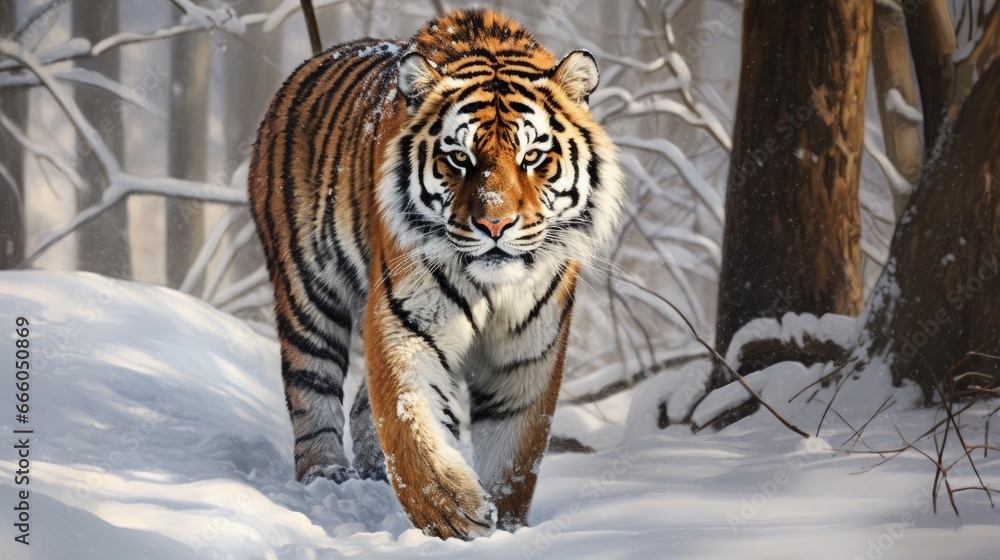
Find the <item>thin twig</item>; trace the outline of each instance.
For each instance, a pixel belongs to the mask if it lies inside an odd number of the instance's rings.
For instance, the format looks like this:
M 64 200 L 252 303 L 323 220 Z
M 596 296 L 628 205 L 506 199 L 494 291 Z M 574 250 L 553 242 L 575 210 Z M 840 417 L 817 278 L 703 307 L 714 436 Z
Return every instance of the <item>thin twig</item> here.
M 954 378 L 949 370 L 949 381 L 950 387 L 949 398 L 946 399 L 943 389 L 935 382 L 935 386 L 942 400 L 942 407 L 945 411 L 948 419 L 955 429 L 957 438 L 964 449 L 968 449 L 969 447 L 964 438 L 953 410 L 954 402 Z M 973 458 L 966 450 L 966 457 L 982 489 L 987 492 L 991 507 L 994 507 L 993 501 L 982 478 Z
M 310 40 L 312 50 L 314 56 L 322 52 L 322 45 L 318 23 L 313 6 L 312 0 L 301 0 L 301 4 Z
M 787 402 L 790 403 L 810 388 L 825 382 L 830 379 L 836 374 L 842 370 L 846 364 L 844 364 L 837 367 L 829 373 L 825 375 L 819 379 L 811 383 L 803 388 L 790 398 Z
M 844 375 L 839 381 L 830 400 L 827 404 L 821 417 L 816 430 L 816 436 L 818 436 L 827 415 L 831 409 L 834 402 L 843 386 L 845 385 L 850 375 Z
M 864 431 L 871 422 L 884 410 L 892 406 L 896 402 L 889 403 L 893 395 L 889 395 L 886 399 L 869 419 L 849 438 L 845 441 L 843 445 L 847 445 L 851 440 L 857 438 L 852 446 L 852 451 L 860 441 Z
M 562 401 L 569 404 L 584 404 L 598 402 L 623 391 L 654 374 L 688 363 L 695 360 L 707 358 L 708 354 L 698 352 L 663 360 L 653 364 L 649 368 L 642 367 L 637 371 L 629 375 L 624 379 L 620 379 L 597 390 Z
M 694 327 L 685 315 L 671 302 L 658 294 L 649 292 L 670 307 L 679 315 L 691 332 L 696 341 L 704 347 L 711 355 L 716 362 L 724 366 L 730 373 L 752 396 L 757 401 L 763 406 L 777 419 L 789 429 L 807 440 L 810 436 L 785 418 L 760 396 L 745 380 L 742 375 L 735 371 L 715 349 L 701 338 Z M 635 284 L 623 278 L 619 280 L 635 285 Z

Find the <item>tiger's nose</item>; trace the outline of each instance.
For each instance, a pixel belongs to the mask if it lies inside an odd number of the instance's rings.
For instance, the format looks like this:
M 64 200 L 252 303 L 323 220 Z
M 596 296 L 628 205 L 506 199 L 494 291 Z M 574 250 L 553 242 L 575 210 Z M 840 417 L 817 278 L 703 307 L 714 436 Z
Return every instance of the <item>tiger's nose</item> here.
M 476 227 L 489 235 L 492 239 L 497 240 L 503 235 L 504 231 L 516 223 L 519 216 L 514 217 L 507 217 L 498 219 L 480 218 L 475 221 Z

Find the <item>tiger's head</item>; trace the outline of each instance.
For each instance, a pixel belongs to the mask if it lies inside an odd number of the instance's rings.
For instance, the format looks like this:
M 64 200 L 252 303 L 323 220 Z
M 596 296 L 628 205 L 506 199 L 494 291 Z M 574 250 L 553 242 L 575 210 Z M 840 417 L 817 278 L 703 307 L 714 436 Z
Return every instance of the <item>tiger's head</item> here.
M 380 195 L 392 231 L 401 245 L 418 251 L 430 261 L 458 257 L 472 279 L 487 285 L 515 283 L 525 278 L 536 265 L 569 260 L 588 262 L 611 239 L 619 222 L 623 195 L 622 176 L 613 144 L 588 111 L 588 98 L 600 81 L 595 58 L 587 51 L 574 51 L 559 62 L 517 23 L 492 11 L 455 12 L 430 23 L 413 38 L 414 49 L 400 59 L 397 84 L 407 104 L 408 118 L 402 131 L 391 144 Z

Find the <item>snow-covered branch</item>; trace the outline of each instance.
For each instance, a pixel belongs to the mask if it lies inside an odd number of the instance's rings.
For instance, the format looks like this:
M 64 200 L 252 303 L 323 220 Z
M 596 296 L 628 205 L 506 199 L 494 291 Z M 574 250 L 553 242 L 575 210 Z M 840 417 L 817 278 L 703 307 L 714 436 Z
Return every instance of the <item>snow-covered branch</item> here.
M 49 71 L 42 66 L 32 53 L 24 51 L 17 43 L 4 39 L 0 39 L 0 55 L 4 55 L 18 61 L 33 74 L 37 77 L 44 87 L 48 90 L 74 127 L 78 133 L 89 146 L 110 181 L 120 172 L 120 167 L 116 159 L 107 147 L 101 140 L 99 133 L 95 130 L 65 89 L 56 81 Z
M 879 149 L 871 135 L 866 131 L 864 135 L 863 144 L 865 151 L 873 158 L 885 175 L 894 194 L 909 196 L 913 192 L 913 187 L 902 175 L 896 168 L 885 153 Z
M 127 197 L 136 194 L 155 194 L 177 198 L 235 205 L 247 205 L 247 191 L 228 188 L 210 184 L 165 177 L 149 178 L 138 177 L 120 172 L 104 192 L 100 203 L 77 214 L 69 224 L 43 238 L 33 253 L 22 263 L 21 268 L 28 267 L 49 248 L 78 228 L 96 218 Z
M 45 144 L 31 140 L 19 127 L 4 114 L 0 113 L 0 124 L 18 143 L 28 153 L 40 161 L 46 161 L 57 169 L 77 190 L 83 190 L 87 188 L 85 181 L 80 177 L 75 168 L 67 164 L 64 157 L 62 157 Z
M 621 136 L 615 138 L 616 143 L 620 146 L 658 153 L 665 157 L 675 168 L 701 199 L 720 225 L 724 219 L 723 201 L 721 197 L 706 181 L 683 152 L 675 144 L 663 138 L 649 139 L 644 139 L 631 136 Z

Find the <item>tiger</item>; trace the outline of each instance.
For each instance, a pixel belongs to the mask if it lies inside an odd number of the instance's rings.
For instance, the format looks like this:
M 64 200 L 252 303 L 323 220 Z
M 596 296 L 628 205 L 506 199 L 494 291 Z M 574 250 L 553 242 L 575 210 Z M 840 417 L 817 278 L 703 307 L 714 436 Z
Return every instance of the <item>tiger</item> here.
M 616 147 L 589 111 L 589 98 L 600 80 L 595 56 L 579 49 L 558 61 L 527 29 L 499 12 L 477 9 L 452 12 L 427 22 L 410 40 L 361 39 L 336 45 L 301 64 L 281 86 L 261 121 L 251 156 L 248 187 L 252 216 L 263 246 L 274 299 L 284 393 L 294 436 L 295 478 L 305 484 L 321 476 L 338 483 L 354 478 L 388 481 L 410 521 L 430 537 L 468 539 L 525 526 L 562 379 L 577 277 L 613 239 L 621 220 L 625 186 Z M 362 339 L 367 374 L 349 412 L 353 462 L 344 451 L 344 386 L 353 335 Z

